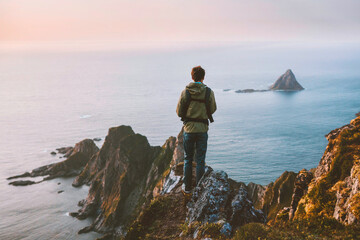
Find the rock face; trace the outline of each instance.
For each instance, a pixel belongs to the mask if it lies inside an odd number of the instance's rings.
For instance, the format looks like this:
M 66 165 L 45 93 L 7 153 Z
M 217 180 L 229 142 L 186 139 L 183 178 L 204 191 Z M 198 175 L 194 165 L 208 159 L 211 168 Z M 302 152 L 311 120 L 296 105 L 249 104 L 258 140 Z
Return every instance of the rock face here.
M 294 187 L 295 177 L 296 179 L 296 173 L 292 172 L 285 171 L 274 183 L 271 183 L 267 186 L 262 199 L 262 205 L 260 205 L 260 209 L 262 209 L 268 218 L 268 220 L 273 220 L 276 216 L 279 211 L 285 207 L 290 206 L 291 201 L 292 199 L 292 195 Z
M 23 174 L 10 177 L 7 179 L 9 180 L 17 178 L 30 177 L 47 176 L 42 180 L 47 180 L 59 177 L 69 177 L 78 175 L 82 169 L 87 163 L 92 156 L 99 150 L 93 141 L 89 139 L 85 139 L 76 144 L 74 147 L 64 148 L 58 149 L 59 153 L 65 153 L 64 157 L 65 156 L 69 157 L 64 161 L 43 166 L 35 169 L 30 172 L 27 172 Z M 22 184 L 25 185 L 33 184 L 34 183 Z M 17 186 L 20 181 L 16 182 Z M 15 185 L 13 181 L 11 184 Z
M 89 194 L 78 213 L 72 215 L 82 219 L 90 216 L 95 218 L 94 224 L 86 228 L 86 231 L 110 232 L 119 235 L 123 234 L 123 228 L 127 226 L 139 213 L 143 205 L 152 198 L 152 193 L 155 186 L 169 166 L 175 145 L 175 137 L 170 137 L 162 147 L 154 147 L 150 146 L 146 138 L 139 134 L 135 134 L 130 126 L 122 126 L 114 128 L 110 128 L 104 144 L 100 150 L 88 163 L 82 172 L 75 180 L 73 186 L 79 186 L 83 184 L 90 184 Z
M 231 229 L 252 222 L 265 222 L 265 217 L 261 210 L 256 210 L 248 196 L 246 188 L 241 184 L 231 184 L 226 173 L 222 171 L 213 171 L 209 166 L 203 177 L 194 191 L 191 200 L 187 206 L 188 210 L 186 220 L 190 225 L 196 223 L 197 227 L 195 233 L 199 232 L 198 230 L 202 228 L 204 224 L 215 223 L 220 225 L 220 232 L 222 232 L 229 237 L 231 233 Z M 193 236 L 197 238 L 202 236 Z
M 295 184 L 294 188 L 291 202 L 289 210 L 289 219 L 292 220 L 293 218 L 299 202 L 302 197 L 307 193 L 309 183 L 310 183 L 313 177 L 313 173 L 310 171 L 305 170 L 307 169 L 302 169 L 297 175 L 295 179 Z
M 330 218 L 334 218 L 343 223 L 348 224 L 358 223 L 360 218 L 360 153 L 359 149 L 360 143 L 360 117 L 358 117 L 346 125 L 332 131 L 326 136 L 329 142 L 324 154 L 318 166 L 315 171 L 314 177 L 308 186 L 307 194 L 300 200 L 295 214 L 295 218 L 307 218 L 316 217 L 320 215 Z
M 280 76 L 277 80 L 269 89 L 272 90 L 281 90 L 296 91 L 305 89 L 297 82 L 297 81 L 293 73 L 289 68 L 284 74 Z

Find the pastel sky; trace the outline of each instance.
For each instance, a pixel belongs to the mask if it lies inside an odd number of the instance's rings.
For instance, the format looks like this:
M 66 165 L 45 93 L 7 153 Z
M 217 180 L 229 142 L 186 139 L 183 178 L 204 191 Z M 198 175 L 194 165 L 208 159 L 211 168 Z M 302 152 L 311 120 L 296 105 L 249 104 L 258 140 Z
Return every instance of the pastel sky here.
M 360 0 L 207 0 L 43 0 L 0 0 L 0 42 L 54 41 L 150 41 L 285 41 L 289 40 L 306 41 L 321 41 L 325 40 L 344 41 L 360 41 Z

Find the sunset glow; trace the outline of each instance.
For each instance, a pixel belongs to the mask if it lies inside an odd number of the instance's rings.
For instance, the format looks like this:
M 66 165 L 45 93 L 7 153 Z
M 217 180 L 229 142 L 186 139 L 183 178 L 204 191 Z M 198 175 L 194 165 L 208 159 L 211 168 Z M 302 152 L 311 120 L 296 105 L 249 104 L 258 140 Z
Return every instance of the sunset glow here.
M 209 0 L 183 1 L 153 0 L 155 1 L 137 0 L 105 1 L 95 0 L 87 1 L 83 0 L 75 1 L 66 0 L 62 1 L 48 0 L 17 0 L 15 1 L 0 1 L 0 41 L 11 43 L 45 41 L 135 41 L 152 42 L 163 41 L 167 42 L 176 41 L 248 41 L 259 40 L 264 41 L 311 40 L 327 40 L 356 41 L 360 39 L 360 2 L 351 0 L 341 1 L 330 0 L 310 1 L 261 0 L 249 1 L 230 0 L 222 1 Z

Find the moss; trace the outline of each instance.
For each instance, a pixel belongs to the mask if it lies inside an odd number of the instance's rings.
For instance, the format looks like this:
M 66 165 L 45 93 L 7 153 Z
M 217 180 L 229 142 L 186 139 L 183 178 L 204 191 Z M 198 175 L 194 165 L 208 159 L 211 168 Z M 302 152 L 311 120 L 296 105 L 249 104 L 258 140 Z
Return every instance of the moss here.
M 305 203 L 300 203 L 298 206 L 296 211 L 297 217 L 302 218 L 306 215 L 305 207 Z
M 160 225 L 162 221 L 154 220 L 155 219 L 160 216 L 166 214 L 166 208 L 167 210 L 171 200 L 168 198 L 163 197 L 159 197 L 151 201 L 151 202 L 148 207 L 144 210 L 138 220 L 135 221 L 128 229 L 128 231 L 125 239 L 141 239 L 146 236 L 145 235 L 146 233 L 150 233 L 157 229 Z
M 312 188 L 308 194 L 308 197 L 313 205 L 308 217 L 314 217 L 320 215 L 331 217 L 333 213 L 336 202 L 336 196 L 335 192 L 342 189 L 342 193 L 346 194 L 343 180 L 350 175 L 350 172 L 359 154 L 360 136 L 358 129 L 344 129 L 336 140 L 337 148 L 334 147 L 335 151 L 333 160 L 330 167 L 330 171 Z
M 258 223 L 249 223 L 239 228 L 236 232 L 233 239 L 236 240 L 250 240 L 267 239 L 268 233 L 269 232 L 266 227 L 265 225 Z
M 159 196 L 151 201 L 142 211 L 136 220 L 128 227 L 127 232 L 125 239 L 129 239 L 133 240 L 138 239 L 177 239 L 181 232 L 179 226 L 184 220 L 186 216 L 186 208 L 184 204 L 182 204 L 184 199 L 181 193 L 175 195 L 163 195 Z
M 350 209 L 353 214 L 354 214 L 357 219 L 360 219 L 360 193 L 355 194 L 351 199 L 350 204 Z
M 281 211 L 277 214 L 276 219 L 276 221 L 283 221 L 285 222 L 289 220 L 289 211 Z
M 179 227 L 181 231 L 184 236 L 191 235 L 193 234 L 198 227 L 199 225 L 200 227 L 201 223 L 197 221 L 195 221 L 190 224 L 186 221 L 184 223 L 179 226 Z
M 329 191 L 330 185 L 326 178 L 322 179 L 320 182 L 312 188 L 308 195 L 309 199 L 310 199 L 314 206 L 308 214 L 311 216 L 318 216 L 319 214 L 328 216 L 332 216 L 336 202 L 336 196 L 334 192 Z
M 225 236 L 222 235 L 220 231 L 222 227 L 222 224 L 214 223 L 205 223 L 205 224 L 200 226 L 198 230 L 199 230 L 198 235 L 198 239 L 200 236 L 201 240 L 203 238 L 209 238 L 222 239 L 226 239 Z
M 331 239 L 342 240 L 346 239 L 348 240 L 359 239 L 360 225 L 356 224 L 348 226 L 344 226 L 332 218 L 320 217 L 315 218 L 303 219 L 285 223 L 283 222 L 269 226 L 259 223 L 252 223 L 244 225 L 235 232 L 233 239 L 236 240 L 281 240 L 285 239 L 300 240 L 307 239 L 316 240 L 320 239 L 325 240 Z
M 360 145 L 360 135 L 359 130 L 355 128 L 356 129 L 346 129 L 340 134 L 339 139 L 338 148 L 336 154 L 332 163 L 331 170 L 328 176 L 332 184 L 340 180 L 344 180 L 350 173 L 351 169 L 354 164 L 354 158 L 357 154 L 358 157 L 360 153 L 358 146 Z

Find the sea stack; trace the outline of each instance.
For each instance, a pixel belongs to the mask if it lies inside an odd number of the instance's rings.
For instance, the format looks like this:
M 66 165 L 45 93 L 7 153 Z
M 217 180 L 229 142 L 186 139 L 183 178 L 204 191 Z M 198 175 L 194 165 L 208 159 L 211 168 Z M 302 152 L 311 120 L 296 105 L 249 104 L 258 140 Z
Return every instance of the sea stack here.
M 291 69 L 288 69 L 284 74 L 279 77 L 275 83 L 271 86 L 270 85 L 270 90 L 278 90 L 295 91 L 304 90 L 304 89 L 297 81 Z

